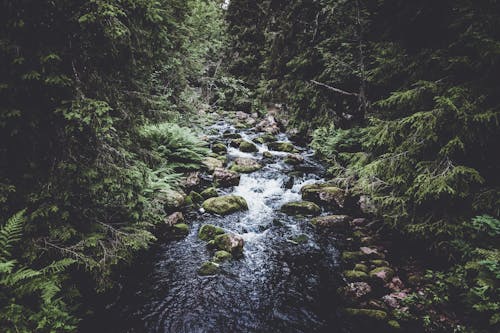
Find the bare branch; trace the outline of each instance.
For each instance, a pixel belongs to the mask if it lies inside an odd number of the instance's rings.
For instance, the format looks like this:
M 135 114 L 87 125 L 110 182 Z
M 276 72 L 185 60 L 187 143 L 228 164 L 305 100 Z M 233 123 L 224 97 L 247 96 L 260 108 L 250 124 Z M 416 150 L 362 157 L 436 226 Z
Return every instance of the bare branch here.
M 359 94 L 345 91 L 328 85 L 314 80 L 310 80 L 311 83 L 321 86 L 337 93 L 350 96 L 355 96 L 359 97 Z

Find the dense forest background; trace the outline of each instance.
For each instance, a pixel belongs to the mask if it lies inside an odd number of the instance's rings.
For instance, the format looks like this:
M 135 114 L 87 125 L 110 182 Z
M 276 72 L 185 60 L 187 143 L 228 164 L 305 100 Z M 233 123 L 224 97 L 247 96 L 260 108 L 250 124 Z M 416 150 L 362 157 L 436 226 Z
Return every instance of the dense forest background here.
M 199 169 L 208 151 L 196 132 L 203 123 L 195 124 L 200 110 L 221 109 L 263 112 L 265 103 L 283 103 L 282 122 L 297 140 L 308 142 L 329 167 L 329 177 L 354 193 L 368 195 L 379 230 L 399 241 L 401 253 L 416 260 L 428 270 L 424 278 L 426 293 L 407 299 L 412 311 L 400 315 L 431 331 L 492 332 L 500 326 L 499 174 L 500 110 L 500 1 L 493 0 L 396 1 L 296 0 L 231 0 L 226 8 L 223 1 L 172 0 L 6 1 L 0 4 L 0 212 L 2 223 L 0 234 L 0 326 L 8 332 L 73 332 L 90 310 L 82 305 L 86 297 L 115 288 L 119 270 L 155 241 L 154 229 L 165 217 L 164 209 L 188 172 Z M 439 321 L 445 312 L 452 320 Z

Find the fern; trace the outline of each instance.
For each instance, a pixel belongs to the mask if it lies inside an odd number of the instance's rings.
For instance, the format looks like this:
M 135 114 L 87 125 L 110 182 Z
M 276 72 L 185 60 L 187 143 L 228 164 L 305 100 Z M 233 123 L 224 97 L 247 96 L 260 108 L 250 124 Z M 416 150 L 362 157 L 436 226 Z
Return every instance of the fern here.
M 11 255 L 11 250 L 15 243 L 21 239 L 23 227 L 25 220 L 25 209 L 13 215 L 7 222 L 0 230 L 0 261 L 6 261 Z

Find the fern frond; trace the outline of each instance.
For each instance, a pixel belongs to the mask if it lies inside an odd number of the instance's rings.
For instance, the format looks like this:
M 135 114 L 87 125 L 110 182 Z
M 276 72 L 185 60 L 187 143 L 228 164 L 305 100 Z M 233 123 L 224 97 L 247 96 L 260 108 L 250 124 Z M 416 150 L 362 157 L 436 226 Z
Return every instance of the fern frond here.
M 7 261 L 11 256 L 11 250 L 14 244 L 21 239 L 22 235 L 23 226 L 26 219 L 25 216 L 25 210 L 22 210 L 10 217 L 7 222 L 0 230 L 0 261 Z

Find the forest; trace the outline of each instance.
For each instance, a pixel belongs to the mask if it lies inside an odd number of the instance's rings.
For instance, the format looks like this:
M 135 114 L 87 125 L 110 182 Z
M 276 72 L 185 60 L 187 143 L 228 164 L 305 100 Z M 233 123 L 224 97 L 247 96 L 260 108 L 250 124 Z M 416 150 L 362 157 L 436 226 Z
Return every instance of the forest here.
M 500 329 L 500 0 L 443 0 L 439 1 L 365 0 L 61 0 L 48 1 L 3 0 L 0 11 L 0 332 L 405 332 L 449 332 L 494 333 Z

